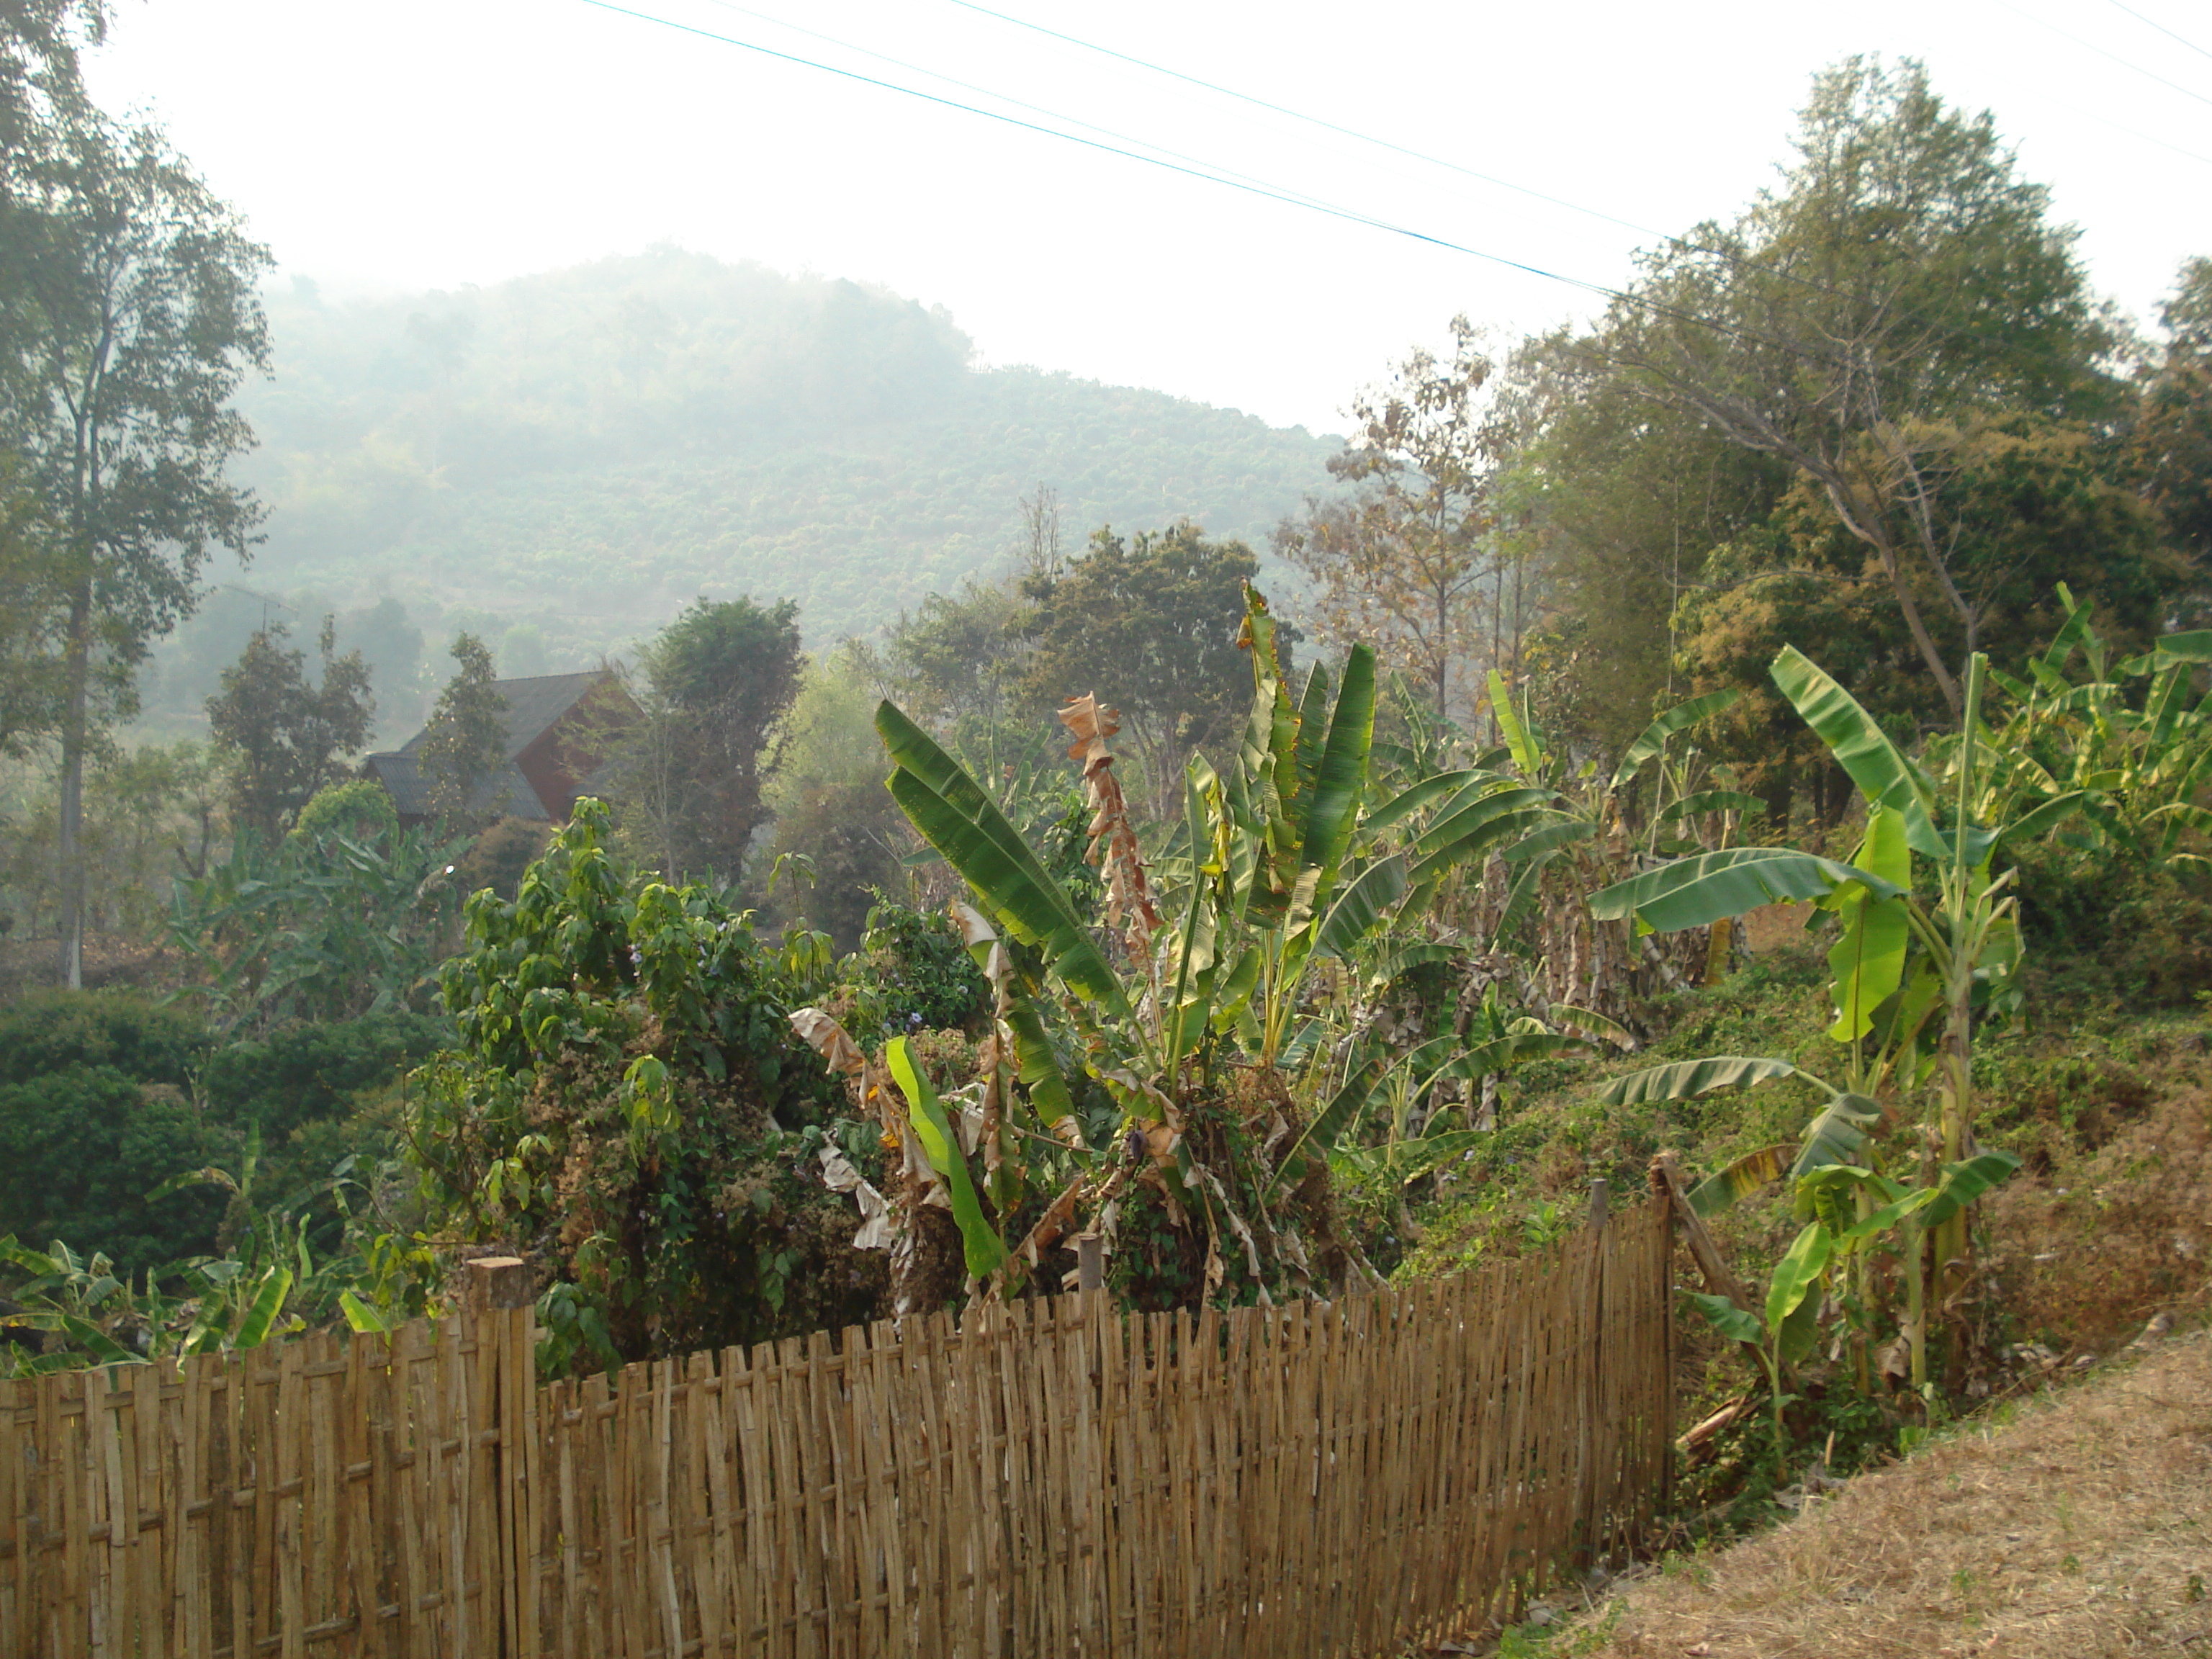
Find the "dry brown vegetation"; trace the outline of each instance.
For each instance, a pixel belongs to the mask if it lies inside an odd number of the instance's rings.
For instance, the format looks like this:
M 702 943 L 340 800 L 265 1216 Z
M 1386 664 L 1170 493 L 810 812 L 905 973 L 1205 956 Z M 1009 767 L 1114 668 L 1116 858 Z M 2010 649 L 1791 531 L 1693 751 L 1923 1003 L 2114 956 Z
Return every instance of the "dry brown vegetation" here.
M 2212 1334 L 2202 1330 L 2150 1349 L 2143 1358 L 1960 1431 L 1905 1462 L 1856 1479 L 1770 1534 L 1711 1557 L 1679 1559 L 1627 1589 L 1559 1648 L 1627 1659 L 1754 1659 L 1989 1654 L 2033 1658 L 2142 1652 L 2212 1653 Z

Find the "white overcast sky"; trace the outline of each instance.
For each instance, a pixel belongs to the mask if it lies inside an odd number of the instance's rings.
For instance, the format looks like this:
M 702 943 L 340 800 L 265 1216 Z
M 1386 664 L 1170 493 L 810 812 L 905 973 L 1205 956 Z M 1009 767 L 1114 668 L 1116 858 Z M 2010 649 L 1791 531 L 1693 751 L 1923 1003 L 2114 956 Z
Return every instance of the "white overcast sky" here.
M 1490 263 L 806 68 L 667 25 L 729 36 L 1121 145 L 1130 139 L 1395 224 L 1595 283 L 1620 283 L 1635 247 L 1735 210 L 1773 175 L 1814 70 L 1852 52 L 1921 57 L 1947 99 L 1994 112 L 2027 176 L 2051 185 L 2058 218 L 2079 225 L 2093 280 L 2147 324 L 2185 256 L 2212 253 L 2212 12 L 2192 0 L 1863 0 L 1852 3 L 1459 4 L 993 0 L 994 9 L 1520 186 L 1518 191 L 1358 142 L 943 0 L 634 0 L 656 22 L 576 0 L 126 0 L 90 72 L 102 101 L 154 115 L 290 272 L 338 287 L 459 287 L 671 241 L 725 258 L 875 282 L 951 311 L 991 364 L 1034 363 L 1338 431 L 1348 395 L 1459 311 L 1512 333 L 1590 312 L 1587 293 Z

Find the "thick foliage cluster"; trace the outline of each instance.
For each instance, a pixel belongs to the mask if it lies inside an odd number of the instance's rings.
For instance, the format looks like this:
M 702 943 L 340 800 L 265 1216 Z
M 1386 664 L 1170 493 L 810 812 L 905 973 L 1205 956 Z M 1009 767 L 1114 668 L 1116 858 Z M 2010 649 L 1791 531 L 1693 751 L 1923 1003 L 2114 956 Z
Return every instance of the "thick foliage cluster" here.
M 553 1284 L 543 1302 L 553 1367 L 763 1340 L 870 1315 L 882 1271 L 843 1249 L 853 1212 L 811 1179 L 828 1085 L 819 1063 L 790 1034 L 781 963 L 755 934 L 750 913 L 733 911 L 706 889 L 634 879 L 609 849 L 606 810 L 587 799 L 509 902 L 484 891 L 469 902 L 467 946 L 441 973 L 460 1042 L 423 1070 L 405 1116 L 409 1155 L 419 1171 L 428 1218 L 423 1243 L 498 1242 L 528 1253 Z
M 286 1026 L 264 1036 L 233 1042 L 178 1008 L 156 1006 L 129 995 L 47 992 L 30 994 L 0 1013 L 0 1230 L 41 1248 L 56 1239 L 104 1254 L 125 1271 L 163 1268 L 220 1249 L 228 1204 L 215 1188 L 199 1187 L 153 1197 L 162 1183 L 201 1167 L 242 1172 L 252 1147 L 257 1168 L 247 1199 L 271 1207 L 301 1204 L 320 1239 L 336 1237 L 329 1206 L 304 1200 L 349 1158 L 366 1170 L 391 1152 L 390 1127 L 381 1111 L 405 1072 L 447 1041 L 450 1029 L 436 1018 L 400 1015 Z

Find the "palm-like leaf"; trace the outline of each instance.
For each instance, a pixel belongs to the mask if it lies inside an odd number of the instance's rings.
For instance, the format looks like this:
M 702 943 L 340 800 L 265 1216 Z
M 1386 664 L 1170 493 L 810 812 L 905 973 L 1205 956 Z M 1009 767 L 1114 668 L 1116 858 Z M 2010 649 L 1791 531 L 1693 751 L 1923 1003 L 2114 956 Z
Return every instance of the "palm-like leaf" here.
M 1787 1060 L 1758 1057 L 1714 1056 L 1657 1066 L 1612 1079 L 1600 1091 L 1599 1099 L 1610 1105 L 1630 1105 L 1694 1099 L 1723 1091 L 1751 1086 L 1778 1079 L 1800 1075 L 1799 1069 Z
M 1691 699 L 1660 714 L 1625 752 L 1608 785 L 1609 793 L 1618 793 L 1631 781 L 1644 764 L 1661 755 L 1674 735 L 1725 711 L 1741 697 L 1741 690 L 1731 689 L 1710 693 Z
M 1591 914 L 1601 920 L 1618 920 L 1634 914 L 1656 932 L 1672 932 L 1738 915 L 1771 902 L 1825 897 L 1845 884 L 1856 883 L 1881 898 L 1897 898 L 1905 889 L 1871 872 L 1815 855 L 1786 848 L 1752 848 L 1710 853 L 1662 866 L 1601 890 L 1589 899 Z
M 945 1180 L 955 1221 L 962 1235 L 969 1274 L 980 1279 L 998 1270 L 1006 1261 L 1006 1247 L 984 1214 L 963 1154 L 927 1074 L 915 1060 L 903 1037 L 896 1037 L 885 1048 L 885 1060 L 909 1108 L 908 1121 L 933 1168 Z
M 1841 685 L 1792 646 L 1779 653 L 1771 670 L 1773 679 L 1869 801 L 1892 807 L 1904 815 L 1909 843 L 1917 853 L 1941 863 L 1951 855 L 1936 826 L 1934 787 L 1927 775 L 1897 747 L 1863 708 Z
M 967 881 L 997 922 L 1024 942 L 1042 948 L 1048 964 L 1078 994 L 1125 1016 L 1129 1010 L 1121 983 L 1066 894 L 990 799 L 928 736 L 887 700 L 878 708 L 876 726 L 897 768 L 890 781 L 890 792 L 917 830 Z

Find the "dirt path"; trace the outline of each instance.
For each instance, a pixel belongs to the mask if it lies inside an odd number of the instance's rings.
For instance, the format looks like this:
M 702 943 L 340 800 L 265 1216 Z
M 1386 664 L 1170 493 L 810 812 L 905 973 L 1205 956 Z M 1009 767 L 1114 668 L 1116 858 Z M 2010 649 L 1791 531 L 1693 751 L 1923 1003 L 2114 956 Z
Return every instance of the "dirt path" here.
M 1801 1655 L 1832 1659 L 1978 1655 L 2066 1657 L 2163 1651 L 2212 1659 L 2212 1333 L 2200 1332 L 2154 1346 L 2141 1360 L 2023 1407 L 2010 1423 L 1968 1430 L 1904 1463 L 1856 1480 L 1772 1533 L 1702 1560 L 1679 1563 L 1631 1584 L 1553 1650 L 1639 1659 L 1767 1659 Z

